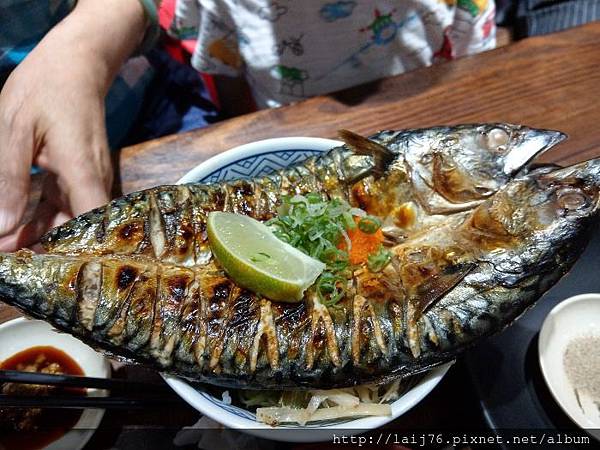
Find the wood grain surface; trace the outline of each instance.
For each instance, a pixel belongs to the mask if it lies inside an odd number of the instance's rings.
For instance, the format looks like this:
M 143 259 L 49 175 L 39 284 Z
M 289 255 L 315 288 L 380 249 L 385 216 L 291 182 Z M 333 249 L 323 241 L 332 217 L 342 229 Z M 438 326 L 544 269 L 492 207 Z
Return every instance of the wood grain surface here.
M 2 323 L 20 316 L 21 315 L 18 311 L 17 309 L 2 303 L 0 303 L 0 323 Z
M 222 122 L 201 130 L 164 138 L 123 149 L 119 159 L 119 173 L 123 193 L 160 184 L 173 183 L 189 170 L 211 156 L 238 145 L 265 138 L 295 136 L 335 137 L 338 129 L 347 128 L 359 133 L 370 134 L 382 129 L 396 129 L 458 123 L 494 121 L 520 123 L 543 128 L 553 128 L 569 133 L 570 139 L 545 155 L 544 160 L 564 163 L 573 162 L 600 155 L 600 69 L 600 22 L 554 34 L 526 39 L 486 53 L 418 70 L 399 76 L 344 91 L 338 94 L 318 97 L 287 107 L 262 111 Z
M 557 129 L 570 134 L 570 139 L 544 155 L 543 160 L 565 164 L 600 156 L 600 38 L 600 21 L 560 33 L 523 40 L 486 53 L 414 71 L 406 74 L 350 89 L 333 95 L 318 97 L 286 107 L 262 111 L 232 119 L 194 132 L 170 136 L 123 149 L 116 157 L 117 190 L 125 193 L 161 184 L 173 183 L 193 167 L 210 157 L 232 147 L 264 138 L 292 136 L 336 137 L 337 129 L 346 128 L 359 133 L 370 134 L 382 129 L 392 129 L 472 122 L 506 122 L 521 123 L 536 127 Z M 0 304 L 0 323 L 18 315 L 15 309 Z

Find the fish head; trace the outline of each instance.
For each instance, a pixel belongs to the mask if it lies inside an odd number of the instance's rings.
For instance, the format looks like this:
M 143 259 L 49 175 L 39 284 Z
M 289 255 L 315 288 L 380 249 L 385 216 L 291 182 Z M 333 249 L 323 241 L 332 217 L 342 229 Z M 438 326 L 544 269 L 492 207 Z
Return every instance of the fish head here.
M 552 212 L 555 218 L 568 222 L 579 221 L 597 217 L 600 211 L 600 157 L 567 167 L 541 174 L 537 179 L 538 188 L 546 198 L 543 210 L 547 213 Z
M 427 145 L 420 146 L 415 153 L 409 157 L 409 163 L 429 187 L 451 204 L 465 204 L 482 200 L 491 196 L 511 179 L 534 158 L 567 137 L 559 131 L 535 129 L 519 125 L 492 123 L 437 128 L 430 136 Z
M 466 224 L 466 228 L 475 239 L 479 248 L 486 250 L 497 248 L 515 248 L 532 240 L 544 241 L 544 246 L 564 242 L 577 235 L 599 216 L 600 208 L 600 159 L 595 159 L 568 167 L 556 170 L 541 169 L 514 180 L 489 199 L 476 208 Z

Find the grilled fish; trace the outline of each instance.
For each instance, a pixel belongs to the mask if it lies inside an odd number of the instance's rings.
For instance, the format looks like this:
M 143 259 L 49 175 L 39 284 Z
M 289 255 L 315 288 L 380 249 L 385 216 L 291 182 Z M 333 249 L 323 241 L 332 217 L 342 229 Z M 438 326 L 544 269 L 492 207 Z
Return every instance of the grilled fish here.
M 236 286 L 214 261 L 187 269 L 143 255 L 37 255 L 25 250 L 0 256 L 0 295 L 10 303 L 103 350 L 194 380 L 228 386 L 260 389 L 345 386 L 358 383 L 383 381 L 423 371 L 449 360 L 474 341 L 506 327 L 568 271 L 584 247 L 587 233 L 600 214 L 600 158 L 558 170 L 540 170 L 515 178 L 457 222 L 445 224 L 432 233 L 421 233 L 392 248 L 393 260 L 380 274 L 363 269 L 355 270 L 349 294 L 334 307 L 326 308 L 310 290 L 302 303 L 293 305 L 272 302 Z
M 209 211 L 230 211 L 248 215 L 260 220 L 268 220 L 274 215 L 283 195 L 304 194 L 315 191 L 329 198 L 340 197 L 385 220 L 384 231 L 393 244 L 402 241 L 415 232 L 444 222 L 449 215 L 470 210 L 497 191 L 533 158 L 565 138 L 563 133 L 507 124 L 476 124 L 379 133 L 367 139 L 348 132 L 341 133 L 348 145 L 336 148 L 323 155 L 257 180 L 243 180 L 211 185 L 164 186 L 134 193 L 113 201 L 106 206 L 80 216 L 53 230 L 41 239 L 47 252 L 66 254 L 110 254 L 145 255 L 176 265 L 191 267 L 208 263 L 211 259 L 205 227 Z
M 368 140 L 346 132 L 342 135 L 348 144 L 299 166 L 259 180 L 235 182 L 212 186 L 194 185 L 161 187 L 132 194 L 77 218 L 50 233 L 43 241 L 50 254 L 40 256 L 27 251 L 0 256 L 0 295 L 6 301 L 111 354 L 193 379 L 226 386 L 265 389 L 288 387 L 333 387 L 388 379 L 420 372 L 450 359 L 469 344 L 508 325 L 569 269 L 583 246 L 585 231 L 599 212 L 600 160 L 554 171 L 548 168 L 515 175 L 536 155 L 565 138 L 562 133 L 496 123 L 381 133 Z M 236 211 L 264 220 L 274 215 L 280 194 L 315 192 L 346 199 L 407 233 L 403 239 L 389 243 L 393 261 L 379 274 L 360 266 L 354 273 L 348 295 L 334 307 L 324 307 L 310 289 L 302 303 L 294 305 L 274 303 L 236 285 L 211 257 L 204 228 L 206 215 L 213 210 Z M 402 205 L 414 212 L 410 221 L 396 209 Z

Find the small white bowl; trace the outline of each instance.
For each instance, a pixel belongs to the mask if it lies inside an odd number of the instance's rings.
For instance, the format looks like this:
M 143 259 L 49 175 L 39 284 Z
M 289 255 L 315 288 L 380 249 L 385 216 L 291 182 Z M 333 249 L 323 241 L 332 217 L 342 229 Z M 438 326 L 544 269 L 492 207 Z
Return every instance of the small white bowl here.
M 413 382 L 402 396 L 392 404 L 392 415 L 388 417 L 370 417 L 355 419 L 340 419 L 306 424 L 305 426 L 286 424 L 275 427 L 258 422 L 254 413 L 242 408 L 224 403 L 221 398 L 214 397 L 200 387 L 193 387 L 181 378 L 164 374 L 164 379 L 186 402 L 205 415 L 227 427 L 267 439 L 291 442 L 318 442 L 330 440 L 334 432 L 344 430 L 345 435 L 354 434 L 382 426 L 402 415 L 422 400 L 441 380 L 453 363 L 447 363 L 428 372 Z M 239 146 L 209 159 L 190 171 L 178 181 L 179 184 L 197 182 L 212 183 L 239 178 L 249 178 L 268 174 L 276 170 L 293 164 L 342 144 L 338 141 L 318 138 L 296 137 L 288 137 L 263 140 Z
M 600 336 L 600 294 L 583 294 L 566 299 L 553 308 L 545 319 L 539 334 L 538 346 L 540 366 L 547 385 L 554 398 L 563 410 L 576 424 L 585 429 L 596 438 L 600 440 L 600 411 L 596 408 L 591 408 L 586 415 L 579 405 L 574 391 L 566 373 L 563 362 L 563 357 L 567 346 L 572 339 L 584 336 Z
M 86 376 L 91 377 L 106 378 L 110 376 L 110 364 L 105 358 L 83 343 L 70 335 L 58 332 L 45 322 L 37 320 L 31 320 L 24 318 L 19 318 L 0 324 L 0 362 L 20 352 L 35 346 L 51 346 L 63 351 L 73 359 L 81 368 Z M 50 450 L 72 449 L 79 450 L 83 448 L 89 440 L 100 423 L 104 414 L 104 409 L 85 409 L 73 429 L 57 440 L 49 444 L 45 449 Z M 88 389 L 88 396 L 107 396 L 106 391 Z

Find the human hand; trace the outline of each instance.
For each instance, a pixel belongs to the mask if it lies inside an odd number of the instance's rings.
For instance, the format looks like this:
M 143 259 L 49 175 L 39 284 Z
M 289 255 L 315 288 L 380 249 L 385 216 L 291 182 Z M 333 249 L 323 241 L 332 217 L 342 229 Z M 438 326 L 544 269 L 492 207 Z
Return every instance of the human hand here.
M 112 182 L 112 171 L 104 124 L 104 92 L 97 84 L 96 66 L 89 56 L 70 53 L 61 40 L 49 36 L 16 68 L 7 81 L 0 95 L 0 206 L 0 234 L 13 233 L 0 239 L 0 250 L 11 251 L 22 246 L 28 246 L 37 240 L 45 228 L 107 202 Z M 29 197 L 30 173 L 32 163 L 55 175 L 54 179 L 45 184 L 40 204 L 32 224 L 20 224 Z
M 107 9 L 96 1 L 79 1 L 77 9 L 47 35 L 10 76 L 0 94 L 0 246 L 0 251 L 10 251 L 32 244 L 49 228 L 108 201 L 112 182 L 112 170 L 104 121 L 104 97 L 118 69 L 142 38 L 145 22 L 143 12 L 137 0 L 125 2 L 118 0 L 121 8 Z M 30 171 L 33 163 L 50 173 L 43 185 L 42 197 L 30 223 L 21 223 L 29 197 L 30 183 Z M 114 29 L 112 34 L 105 33 L 107 22 Z

